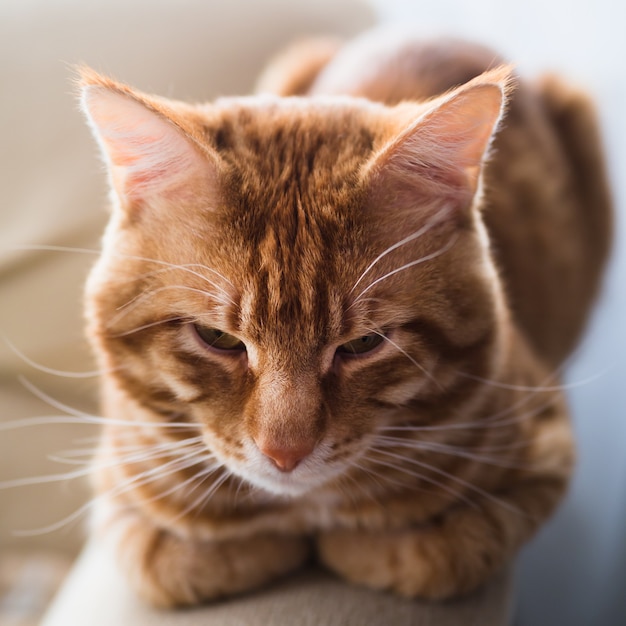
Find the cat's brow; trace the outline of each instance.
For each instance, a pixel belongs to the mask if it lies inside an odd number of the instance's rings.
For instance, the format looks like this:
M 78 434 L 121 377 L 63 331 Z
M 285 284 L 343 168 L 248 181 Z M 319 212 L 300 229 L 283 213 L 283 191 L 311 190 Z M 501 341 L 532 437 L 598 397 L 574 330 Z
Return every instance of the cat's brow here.
M 184 285 L 169 285 L 142 292 L 132 298 L 118 308 L 118 314 L 106 323 L 108 328 L 116 326 L 120 321 L 134 310 L 139 307 L 145 302 L 153 298 L 157 295 L 166 291 L 177 290 L 185 291 L 197 294 L 214 299 L 223 304 L 229 303 L 235 307 L 235 303 L 231 300 L 225 301 L 218 296 L 210 292 L 200 289 Z
M 436 215 L 431 218 L 419 229 L 401 240 L 390 246 L 376 257 L 361 274 L 348 293 L 352 294 L 356 288 L 364 278 L 381 259 L 395 250 L 421 237 L 432 229 L 436 225 L 445 219 L 450 212 L 450 208 L 446 206 L 441 209 Z
M 454 245 L 458 239 L 458 235 L 456 235 L 451 237 L 446 244 L 434 252 L 412 261 L 390 271 L 373 281 L 358 294 L 349 308 L 353 306 L 360 301 L 363 295 L 382 281 L 400 272 L 432 260 L 448 252 Z

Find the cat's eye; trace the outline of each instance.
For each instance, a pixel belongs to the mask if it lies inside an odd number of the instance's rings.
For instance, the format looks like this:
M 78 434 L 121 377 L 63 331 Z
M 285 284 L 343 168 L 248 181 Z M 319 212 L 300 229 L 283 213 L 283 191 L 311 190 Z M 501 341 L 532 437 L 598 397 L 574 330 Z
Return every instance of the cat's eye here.
M 235 352 L 242 352 L 246 350 L 245 345 L 241 340 L 234 336 L 217 329 L 205 327 L 194 323 L 193 327 L 197 335 L 206 346 L 217 350 Z
M 371 352 L 380 345 L 381 345 L 385 338 L 384 334 L 380 333 L 369 333 L 371 334 L 364 335 L 341 345 L 337 348 L 336 352 L 343 356 L 359 356 Z

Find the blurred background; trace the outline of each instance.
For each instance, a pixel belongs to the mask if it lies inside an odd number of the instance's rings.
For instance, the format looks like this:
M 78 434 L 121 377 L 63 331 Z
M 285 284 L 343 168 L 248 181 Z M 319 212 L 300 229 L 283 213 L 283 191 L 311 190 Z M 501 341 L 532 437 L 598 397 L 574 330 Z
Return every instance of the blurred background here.
M 418 0 L 242 0 L 152 0 L 3 0 L 0 4 L 0 192 L 0 334 L 7 339 L 0 346 L 0 624 L 28 624 L 34 597 L 42 607 L 84 538 L 83 517 L 75 515 L 89 496 L 82 465 L 64 465 L 49 458 L 68 449 L 89 449 L 98 430 L 91 426 L 45 422 L 39 418 L 97 412 L 95 378 L 59 376 L 36 367 L 87 373 L 94 367 L 82 337 L 81 289 L 106 218 L 106 183 L 93 143 L 74 101 L 71 64 L 85 62 L 143 89 L 182 99 L 198 100 L 249 92 L 264 62 L 287 42 L 302 34 L 334 33 L 349 37 L 378 21 L 396 23 L 425 36 L 456 35 L 487 44 L 515 63 L 522 75 L 533 77 L 552 70 L 590 91 L 598 106 L 615 200 L 617 226 L 614 252 L 603 293 L 585 340 L 566 373 L 579 449 L 579 463 L 570 493 L 555 517 L 524 550 L 517 569 L 516 625 L 524 626 L 626 625 L 626 256 L 626 80 L 625 5 L 614 0 L 526 0 L 517 4 L 499 0 L 439 0 L 435 3 Z M 29 481 L 31 477 L 55 475 L 75 471 L 75 479 L 46 482 Z M 46 247 L 80 248 L 70 252 Z
M 585 340 L 567 369 L 566 382 L 572 385 L 569 395 L 579 449 L 579 462 L 569 496 L 557 514 L 524 551 L 519 563 L 516 623 L 522 626 L 553 625 L 589 625 L 612 626 L 626 623 L 626 190 L 626 41 L 622 32 L 626 19 L 626 4 L 611 0 L 526 0 L 522 3 L 503 0 L 440 0 L 430 3 L 407 0 L 374 0 L 382 19 L 406 24 L 427 36 L 455 34 L 488 44 L 515 63 L 522 75 L 533 77 L 545 71 L 555 71 L 592 93 L 599 111 L 614 196 L 617 228 L 613 255 L 603 293 Z

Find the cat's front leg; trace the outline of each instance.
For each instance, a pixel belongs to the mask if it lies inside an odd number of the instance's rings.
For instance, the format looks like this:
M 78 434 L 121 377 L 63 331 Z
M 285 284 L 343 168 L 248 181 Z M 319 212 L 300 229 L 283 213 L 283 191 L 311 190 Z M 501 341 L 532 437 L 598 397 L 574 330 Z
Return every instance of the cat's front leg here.
M 157 528 L 139 514 L 130 513 L 118 517 L 103 530 L 116 544 L 116 554 L 118 562 L 131 585 L 144 600 L 155 606 L 168 607 L 192 605 L 243 592 L 259 587 L 301 566 L 307 560 L 310 550 L 309 542 L 304 537 L 294 536 L 263 535 L 235 540 L 214 541 L 196 540 L 176 535 L 170 530 Z
M 391 590 L 403 596 L 442 599 L 467 593 L 483 584 L 509 561 L 523 542 L 552 509 L 562 493 L 566 481 L 556 479 L 527 483 L 474 506 L 464 502 L 453 507 L 429 523 L 399 530 L 375 531 L 340 529 L 323 532 L 317 539 L 318 554 L 322 562 L 347 580 L 373 588 Z

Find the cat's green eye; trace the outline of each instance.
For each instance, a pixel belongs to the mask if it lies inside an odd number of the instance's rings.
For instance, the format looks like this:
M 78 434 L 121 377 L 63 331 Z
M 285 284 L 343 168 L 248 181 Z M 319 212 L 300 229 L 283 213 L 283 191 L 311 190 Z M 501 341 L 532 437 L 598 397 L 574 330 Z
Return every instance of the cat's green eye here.
M 370 333 L 348 342 L 341 345 L 337 348 L 337 353 L 342 355 L 351 356 L 357 356 L 370 352 L 379 346 L 384 341 L 385 337 L 382 333 Z
M 245 351 L 245 345 L 241 340 L 234 336 L 217 329 L 205 327 L 194 323 L 194 330 L 198 336 L 206 346 L 217 350 L 239 352 Z

